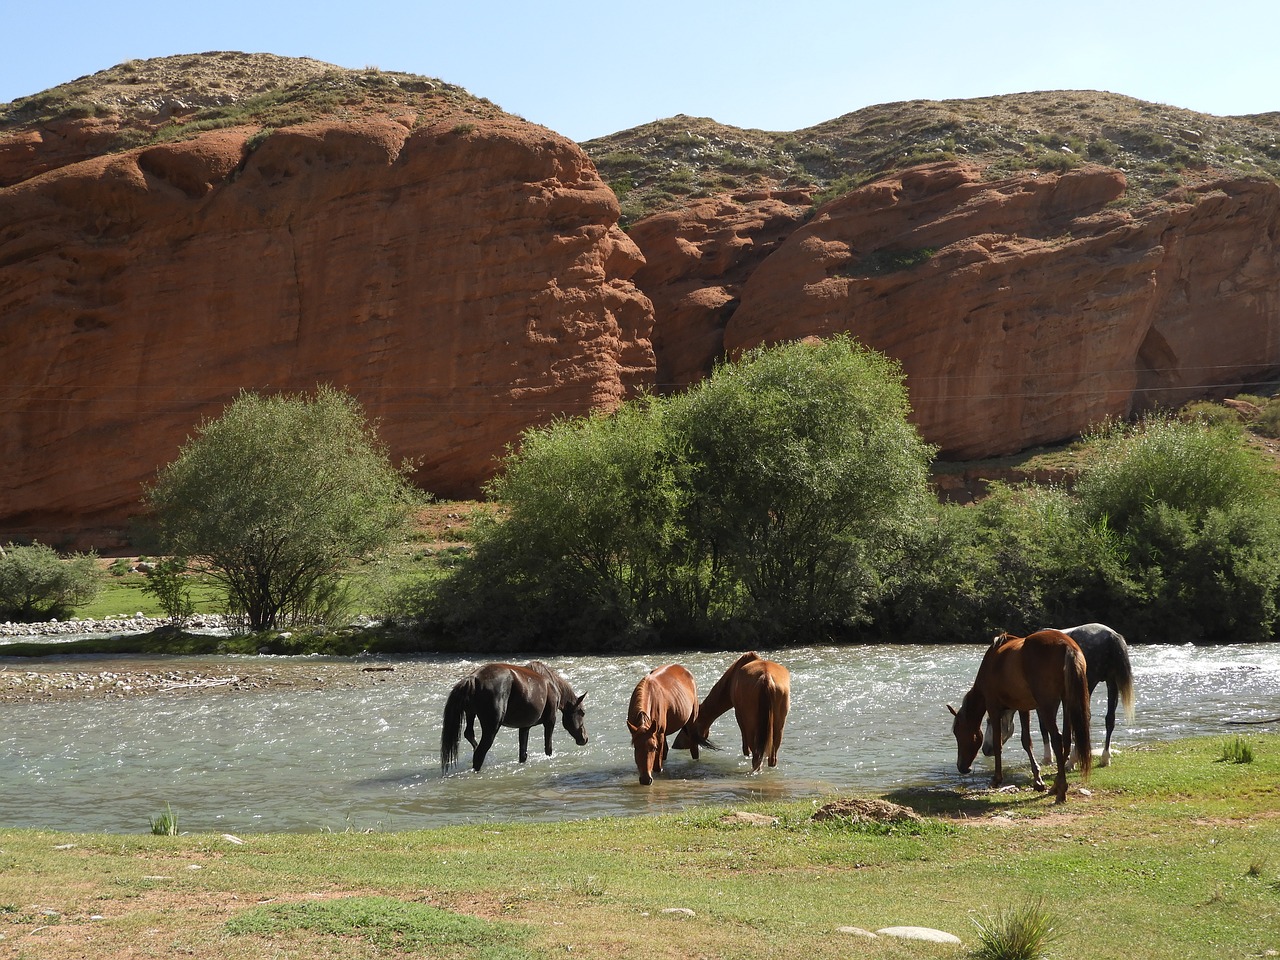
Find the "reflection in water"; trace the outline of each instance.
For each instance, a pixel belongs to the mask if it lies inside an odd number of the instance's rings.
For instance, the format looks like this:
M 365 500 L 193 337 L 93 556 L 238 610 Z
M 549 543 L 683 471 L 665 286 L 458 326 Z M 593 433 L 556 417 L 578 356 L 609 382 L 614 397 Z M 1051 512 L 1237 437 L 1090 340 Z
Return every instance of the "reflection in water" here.
M 624 721 L 633 684 L 651 668 L 674 658 L 690 667 L 703 694 L 737 654 L 692 653 L 675 658 L 573 657 L 553 661 L 579 692 L 587 691 L 589 745 L 579 748 L 557 727 L 552 758 L 534 749 L 527 764 L 517 763 L 517 731 L 502 730 L 480 774 L 469 770 L 470 748 L 464 741 L 459 770 L 442 776 L 439 765 L 440 719 L 447 691 L 474 661 L 431 657 L 429 681 L 370 689 L 220 694 L 216 696 L 155 695 L 127 702 L 95 701 L 5 705 L 0 726 L 0 824 L 88 832 L 146 832 L 150 818 L 170 803 L 185 830 L 229 832 L 415 828 L 462 822 L 541 820 L 669 812 L 691 805 L 818 795 L 839 790 L 879 792 L 915 784 L 942 786 L 982 783 L 990 771 L 980 763 L 971 777 L 958 776 L 946 702 L 957 703 L 971 682 L 981 656 L 981 646 L 898 647 L 874 646 L 761 651 L 792 671 L 792 704 L 778 768 L 751 776 L 731 713 L 716 722 L 711 737 L 723 748 L 692 762 L 687 752 L 671 751 L 666 771 L 648 788 L 638 784 Z M 1128 744 L 1230 730 L 1226 719 L 1255 719 L 1280 714 L 1280 644 L 1209 648 L 1133 647 L 1138 715 L 1116 726 L 1117 763 Z M 1010 769 L 1015 782 L 1028 773 L 1020 756 Z

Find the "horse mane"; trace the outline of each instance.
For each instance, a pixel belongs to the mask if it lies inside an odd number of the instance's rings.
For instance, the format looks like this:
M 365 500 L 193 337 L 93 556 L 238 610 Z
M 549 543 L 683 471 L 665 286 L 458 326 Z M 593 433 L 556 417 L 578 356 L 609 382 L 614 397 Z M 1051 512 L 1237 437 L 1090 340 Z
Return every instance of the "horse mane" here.
M 562 705 L 577 698 L 568 679 L 544 662 L 538 660 L 534 660 L 527 663 L 526 668 L 546 678 L 556 689 Z
M 649 693 L 650 679 L 649 675 L 644 675 L 637 684 L 633 691 L 628 708 L 628 723 L 633 723 L 639 726 L 643 726 L 645 720 L 649 718 L 651 709 Z
M 1006 631 L 1002 631 L 1002 632 L 994 636 L 991 643 L 991 649 L 999 649 L 1003 644 L 1012 639 L 1017 639 Z

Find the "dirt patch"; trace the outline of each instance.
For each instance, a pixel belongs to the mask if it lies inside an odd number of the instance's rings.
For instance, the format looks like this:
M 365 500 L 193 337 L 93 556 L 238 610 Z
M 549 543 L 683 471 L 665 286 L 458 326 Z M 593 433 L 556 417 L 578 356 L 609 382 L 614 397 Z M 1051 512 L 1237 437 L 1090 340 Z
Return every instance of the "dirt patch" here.
M 818 822 L 835 819 L 845 819 L 855 821 L 872 821 L 884 823 L 924 823 L 923 819 L 910 808 L 890 802 L 876 799 L 842 798 L 826 804 L 813 814 L 812 819 Z

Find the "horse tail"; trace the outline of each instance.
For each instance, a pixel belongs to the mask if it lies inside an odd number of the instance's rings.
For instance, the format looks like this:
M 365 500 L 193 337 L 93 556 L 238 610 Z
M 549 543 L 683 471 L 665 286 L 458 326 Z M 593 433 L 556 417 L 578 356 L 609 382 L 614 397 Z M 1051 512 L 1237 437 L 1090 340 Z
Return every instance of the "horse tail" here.
M 1091 770 L 1092 760 L 1090 729 L 1089 691 L 1085 658 L 1078 649 L 1068 649 L 1064 664 L 1065 695 L 1063 704 L 1066 721 L 1077 746 L 1078 761 L 1082 777 L 1087 778 Z
M 1132 720 L 1135 712 L 1134 699 L 1133 674 L 1126 641 L 1120 634 L 1116 633 L 1115 638 L 1117 646 L 1117 653 L 1115 667 L 1115 681 L 1124 710 L 1127 719 Z
M 475 677 L 468 677 L 455 685 L 446 701 L 442 731 L 440 757 L 442 770 L 447 771 L 456 763 L 461 732 L 462 717 L 471 700 L 475 685 Z

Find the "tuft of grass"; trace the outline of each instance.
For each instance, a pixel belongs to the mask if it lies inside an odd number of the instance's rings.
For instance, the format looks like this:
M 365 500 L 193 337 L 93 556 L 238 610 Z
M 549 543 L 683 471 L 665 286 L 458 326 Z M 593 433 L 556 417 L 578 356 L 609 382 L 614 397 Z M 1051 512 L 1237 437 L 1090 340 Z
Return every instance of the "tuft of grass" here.
M 977 960 L 1040 960 L 1047 957 L 1046 949 L 1058 936 L 1058 918 L 1044 906 L 1043 899 L 1026 905 L 999 911 L 996 916 L 974 921 L 978 929 L 979 944 L 971 955 Z
M 179 818 L 167 801 L 164 812 L 150 819 L 150 830 L 153 835 L 174 837 L 179 835 Z
M 1224 742 L 1219 762 L 1242 764 L 1252 763 L 1254 759 L 1252 747 L 1241 737 L 1237 736 L 1232 740 Z

